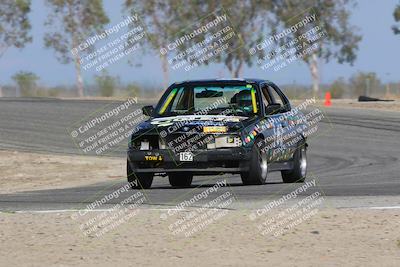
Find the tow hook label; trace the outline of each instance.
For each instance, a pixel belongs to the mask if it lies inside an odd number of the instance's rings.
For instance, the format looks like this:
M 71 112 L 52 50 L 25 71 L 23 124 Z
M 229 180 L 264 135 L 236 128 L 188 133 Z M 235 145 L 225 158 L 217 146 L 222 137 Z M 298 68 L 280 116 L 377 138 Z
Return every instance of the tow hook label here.
M 144 156 L 146 162 L 147 161 L 162 161 L 163 159 L 163 157 L 161 155 L 157 156 L 151 155 L 149 156 Z

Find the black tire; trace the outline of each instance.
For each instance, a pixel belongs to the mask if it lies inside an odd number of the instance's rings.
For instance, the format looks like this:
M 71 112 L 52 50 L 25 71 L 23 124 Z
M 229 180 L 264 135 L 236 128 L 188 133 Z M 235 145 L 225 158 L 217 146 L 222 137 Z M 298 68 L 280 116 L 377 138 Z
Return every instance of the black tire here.
M 249 167 L 249 172 L 244 172 L 240 173 L 242 181 L 244 185 L 258 185 L 265 184 L 267 177 L 268 170 L 267 155 L 259 149 L 257 144 L 261 141 L 260 140 L 256 140 L 253 146 L 251 153 L 251 157 Z
M 294 154 L 293 162 L 295 167 L 291 170 L 289 170 L 281 171 L 282 178 L 284 183 L 302 183 L 305 181 L 307 172 L 307 165 L 306 144 L 302 143 L 298 145 Z
M 168 173 L 169 182 L 171 186 L 181 188 L 190 187 L 193 179 L 193 174 L 185 172 L 177 172 L 175 173 Z
M 131 168 L 129 161 L 127 161 L 127 179 L 130 184 L 132 189 L 149 189 L 152 185 L 154 173 L 134 173 Z

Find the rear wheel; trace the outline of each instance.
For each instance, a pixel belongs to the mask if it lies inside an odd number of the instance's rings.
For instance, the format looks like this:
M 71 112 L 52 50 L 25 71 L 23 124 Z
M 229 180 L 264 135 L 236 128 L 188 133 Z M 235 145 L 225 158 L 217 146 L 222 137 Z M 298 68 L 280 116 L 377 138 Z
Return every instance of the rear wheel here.
M 260 150 L 257 144 L 261 141 L 256 141 L 253 146 L 251 153 L 250 165 L 249 166 L 249 170 L 250 171 L 241 173 L 241 178 L 244 185 L 260 185 L 265 183 L 267 176 L 268 170 L 268 166 L 267 157 L 266 153 Z
M 303 143 L 297 146 L 294 156 L 294 166 L 292 170 L 289 170 L 281 171 L 282 178 L 284 183 L 294 183 L 296 182 L 300 183 L 304 182 L 306 178 L 307 168 L 307 166 L 306 145 Z
M 193 179 L 193 174 L 192 174 L 185 172 L 177 172 L 175 173 L 168 173 L 168 175 L 169 181 L 171 186 L 176 187 L 190 187 Z
M 132 189 L 147 189 L 151 187 L 153 180 L 154 173 L 135 173 L 133 172 L 130 164 L 128 160 L 127 162 L 127 179 L 130 184 Z

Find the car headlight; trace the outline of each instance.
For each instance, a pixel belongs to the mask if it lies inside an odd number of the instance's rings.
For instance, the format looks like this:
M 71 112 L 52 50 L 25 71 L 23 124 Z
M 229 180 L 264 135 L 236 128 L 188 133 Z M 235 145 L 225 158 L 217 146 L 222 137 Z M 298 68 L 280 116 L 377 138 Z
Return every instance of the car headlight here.
M 142 140 L 140 143 L 140 150 L 150 150 L 150 143 L 149 141 L 145 139 L 146 140 Z
M 158 140 L 159 144 L 159 149 L 166 149 L 166 147 L 167 149 L 166 144 L 164 139 L 160 137 Z

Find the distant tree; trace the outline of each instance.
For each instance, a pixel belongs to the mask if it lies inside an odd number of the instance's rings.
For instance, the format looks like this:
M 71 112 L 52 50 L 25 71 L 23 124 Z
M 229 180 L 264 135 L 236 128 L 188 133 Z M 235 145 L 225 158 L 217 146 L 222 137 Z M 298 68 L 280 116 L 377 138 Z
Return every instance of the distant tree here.
M 57 97 L 61 95 L 66 89 L 62 86 L 54 86 L 56 87 L 52 87 L 47 90 L 47 95 L 51 97 Z
M 398 4 L 395 9 L 393 14 L 395 21 L 395 22 L 399 22 L 397 25 L 392 26 L 392 28 L 395 34 L 400 34 L 400 9 L 400 4 Z
M 365 95 L 371 95 L 372 92 L 379 92 L 381 88 L 381 82 L 376 73 L 372 72 L 359 72 L 351 77 L 350 80 L 350 85 L 353 90 L 353 94 L 356 96 Z
M 101 96 L 109 97 L 114 95 L 116 89 L 119 83 L 119 81 L 118 77 L 114 77 L 110 75 L 105 71 L 103 71 L 101 75 L 96 75 L 95 78 L 96 84 L 100 92 Z
M 78 96 L 84 96 L 83 81 L 81 71 L 81 57 L 76 48 L 88 38 L 97 34 L 101 34 L 104 30 L 104 25 L 110 22 L 103 9 L 102 0 L 46 0 L 47 3 L 51 10 L 45 25 L 50 28 L 50 32 L 46 33 L 44 38 L 45 46 L 49 48 L 53 48 L 57 54 L 57 58 L 62 64 L 67 64 L 73 61 L 75 66 L 77 83 Z M 81 52 L 89 52 L 93 50 L 93 45 L 87 44 L 89 46 Z M 62 27 L 59 30 L 58 26 Z
M 180 4 L 183 4 L 181 0 L 153 0 L 141 1 L 125 0 L 125 6 L 124 4 L 125 11 L 131 14 L 139 13 L 142 21 L 146 27 L 146 34 L 149 40 L 147 47 L 143 47 L 145 52 L 154 52 L 160 57 L 162 73 L 163 73 L 163 85 L 165 89 L 169 84 L 169 71 L 167 54 L 163 53 L 160 53 L 160 49 L 167 46 L 167 45 L 185 25 L 180 19 L 179 13 L 183 6 Z
M 1 0 L 0 3 L 0 58 L 9 47 L 23 48 L 26 44 L 32 41 L 32 37 L 28 34 L 31 27 L 28 17 L 30 10 L 31 0 Z M 2 88 L 0 85 L 0 98 L 2 95 Z
M 39 77 L 35 74 L 31 72 L 27 72 L 21 71 L 11 77 L 16 82 L 17 86 L 17 90 L 19 90 L 19 91 L 16 96 L 33 96 L 35 95 L 36 85 L 37 80 L 39 80 Z
M 133 83 L 126 85 L 126 90 L 128 94 L 128 96 L 137 97 L 141 94 L 141 90 L 140 86 L 134 83 Z
M 319 88 L 319 68 L 318 63 L 319 59 L 323 59 L 327 62 L 332 58 L 336 59 L 339 63 L 343 63 L 347 62 L 352 64 L 356 58 L 356 52 L 361 36 L 356 34 L 357 29 L 349 23 L 349 19 L 351 12 L 351 8 L 355 0 L 288 0 L 284 1 L 278 0 L 272 0 L 273 3 L 271 11 L 274 15 L 270 22 L 274 33 L 280 32 L 280 30 L 290 28 L 307 14 L 315 14 L 317 19 L 307 24 L 307 27 L 302 27 L 280 39 L 277 45 L 281 46 L 287 44 L 303 35 L 312 28 L 319 26 L 326 34 L 314 43 L 318 44 L 317 48 L 310 53 L 302 56 L 302 60 L 309 66 L 312 78 L 314 95 L 317 95 Z M 303 49 L 296 46 L 296 54 L 301 53 Z
M 210 63 L 220 63 L 225 65 L 229 71 L 232 77 L 243 77 L 243 69 L 246 65 L 250 67 L 256 62 L 257 58 L 253 55 L 249 53 L 249 50 L 261 42 L 265 34 L 266 29 L 269 25 L 266 22 L 266 17 L 270 14 L 272 0 L 251 1 L 221 0 L 223 1 L 206 0 L 201 2 L 197 1 L 191 1 L 192 4 L 187 4 L 183 5 L 189 10 L 191 17 L 197 16 L 199 18 L 203 18 L 202 23 L 203 25 L 215 19 L 215 16 L 208 16 L 218 10 L 217 15 L 227 15 L 228 22 L 223 26 L 230 26 L 235 34 L 228 42 L 230 48 L 226 51 L 218 54 L 209 60 L 205 60 L 203 64 L 207 65 Z M 189 45 L 181 47 L 184 49 L 191 45 L 205 40 L 209 35 L 199 35 L 197 38 L 193 38 Z
M 328 91 L 330 91 L 332 98 L 342 98 L 344 93 L 345 92 L 347 87 L 348 87 L 346 82 L 343 77 L 340 77 L 333 82 Z
M 265 14 L 268 13 L 270 0 L 265 0 L 256 2 L 248 1 L 225 0 L 219 1 L 210 0 L 198 1 L 170 0 L 151 0 L 136 2 L 130 0 L 126 0 L 126 7 L 131 8 L 137 7 L 148 29 L 147 33 L 150 40 L 150 44 L 151 48 L 158 52 L 161 60 L 165 86 L 169 76 L 168 61 L 167 54 L 159 52 L 161 48 L 165 48 L 169 44 L 186 34 L 195 28 L 206 24 L 215 19 L 215 15 L 227 15 L 228 20 L 223 26 L 230 26 L 236 34 L 229 41 L 230 48 L 226 51 L 219 53 L 208 60 L 204 60 L 201 64 L 207 65 L 211 63 L 222 63 L 227 67 L 232 77 L 237 77 L 242 76 L 244 65 L 251 66 L 257 59 L 248 52 L 249 48 L 253 47 L 262 40 L 263 33 L 266 25 L 263 20 Z M 205 40 L 211 33 L 206 34 L 200 34 L 195 37 L 185 41 L 174 53 L 182 52 L 196 44 Z M 192 54 L 188 53 L 182 57 L 191 63 L 189 58 Z

